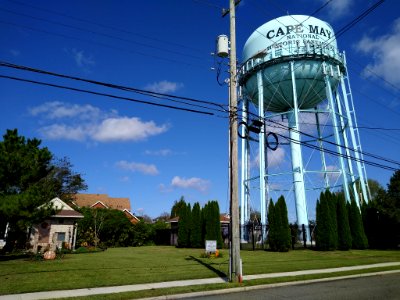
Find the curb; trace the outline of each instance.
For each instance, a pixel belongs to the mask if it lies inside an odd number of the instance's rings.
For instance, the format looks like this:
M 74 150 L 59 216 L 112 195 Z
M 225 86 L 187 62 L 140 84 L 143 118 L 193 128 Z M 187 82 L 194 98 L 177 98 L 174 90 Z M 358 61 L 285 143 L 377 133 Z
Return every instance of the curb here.
M 303 280 L 288 282 L 270 284 L 266 284 L 253 286 L 232 288 L 222 289 L 212 291 L 198 292 L 170 295 L 161 296 L 144 298 L 136 299 L 139 300 L 161 300 L 182 299 L 195 297 L 210 296 L 225 294 L 242 292 L 261 289 L 267 289 L 288 286 L 302 285 L 306 284 L 324 282 L 335 281 L 347 279 L 366 277 L 399 273 L 400 273 L 400 270 L 390 270 L 392 271 L 387 271 L 368 273 L 334 277 L 308 280 Z

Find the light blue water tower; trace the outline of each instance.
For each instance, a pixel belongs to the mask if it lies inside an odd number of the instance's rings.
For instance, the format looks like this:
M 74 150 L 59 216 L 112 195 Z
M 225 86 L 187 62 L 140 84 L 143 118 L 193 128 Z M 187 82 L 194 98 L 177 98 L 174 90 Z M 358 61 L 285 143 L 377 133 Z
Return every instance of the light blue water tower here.
M 277 115 L 287 120 L 286 130 L 287 142 L 290 146 L 291 166 L 290 170 L 298 225 L 305 224 L 307 241 L 311 241 L 308 227 L 307 190 L 304 177 L 307 172 L 320 172 L 325 180 L 321 190 L 332 188 L 329 179 L 330 172 L 337 172 L 341 178 L 341 185 L 348 202 L 353 196 L 358 204 L 369 199 L 369 192 L 355 115 L 353 101 L 344 53 L 338 52 L 336 39 L 332 27 L 327 23 L 314 17 L 302 15 L 288 15 L 270 21 L 261 26 L 251 34 L 244 46 L 242 63 L 239 73 L 239 83 L 242 101 L 242 122 L 249 124 L 256 119 L 267 123 L 276 119 Z M 266 224 L 267 205 L 266 201 L 269 197 L 269 178 L 282 175 L 268 171 L 266 145 L 267 127 L 263 125 L 257 137 L 259 158 L 258 160 L 259 176 L 250 178 L 249 147 L 250 134 L 246 126 L 240 127 L 242 139 L 241 154 L 241 228 L 250 220 L 250 183 L 259 182 L 261 223 Z M 320 135 L 316 138 L 319 146 L 321 167 L 315 170 L 305 170 L 302 154 L 304 145 L 302 132 L 299 125 L 299 116 L 302 112 L 315 115 L 315 130 Z M 331 138 L 336 148 L 335 153 L 339 161 L 339 167 L 336 171 L 328 168 L 325 158 L 324 137 L 320 134 L 319 117 L 321 113 L 330 114 L 333 134 Z M 249 103 L 254 104 L 258 111 L 255 116 L 249 112 Z M 245 239 L 244 233 L 241 239 Z

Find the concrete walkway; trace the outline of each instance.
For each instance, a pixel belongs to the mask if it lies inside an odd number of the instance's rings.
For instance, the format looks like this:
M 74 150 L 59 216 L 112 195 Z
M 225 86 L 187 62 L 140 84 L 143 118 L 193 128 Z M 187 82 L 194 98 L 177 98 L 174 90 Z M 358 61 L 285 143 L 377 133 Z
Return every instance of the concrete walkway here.
M 174 281 L 154 283 L 141 284 L 118 286 L 79 289 L 71 290 L 63 290 L 29 293 L 0 296 L 0 300 L 29 300 L 48 299 L 96 295 L 127 292 L 145 290 L 167 288 L 198 285 L 222 283 L 228 282 L 226 278 L 216 278 L 198 279 L 192 280 Z M 346 267 L 323 269 L 287 272 L 266 274 L 248 275 L 242 277 L 244 281 L 257 279 L 285 277 L 305 275 L 330 273 L 369 269 L 374 268 L 394 266 L 400 266 L 400 262 L 391 262 L 387 263 L 380 263 L 376 264 Z M 173 299 L 170 295 L 167 299 Z

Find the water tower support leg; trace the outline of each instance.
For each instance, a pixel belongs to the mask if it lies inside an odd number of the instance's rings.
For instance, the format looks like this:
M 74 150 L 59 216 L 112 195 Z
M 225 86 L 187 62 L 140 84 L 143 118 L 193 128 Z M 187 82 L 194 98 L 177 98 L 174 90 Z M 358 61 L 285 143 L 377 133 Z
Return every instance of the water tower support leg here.
M 290 62 L 293 93 L 293 110 L 288 113 L 288 121 L 292 162 L 293 180 L 295 196 L 297 222 L 300 227 L 304 224 L 306 232 L 306 241 L 308 245 L 310 242 L 309 225 L 308 220 L 305 191 L 304 171 L 301 148 L 298 112 L 298 106 L 296 84 L 294 70 L 294 63 Z
M 353 170 L 353 166 L 352 163 L 350 150 L 348 140 L 347 133 L 345 129 L 345 124 L 344 117 L 342 113 L 342 111 L 339 94 L 336 94 L 336 102 L 338 111 L 338 115 L 340 120 L 340 132 L 341 132 L 345 148 L 346 157 L 349 173 L 351 180 L 351 184 L 354 196 L 354 198 L 357 204 L 359 203 L 359 197 L 356 186 L 356 182 Z
M 351 201 L 349 190 L 347 172 L 345 166 L 341 144 L 339 132 L 339 125 L 337 119 L 335 106 L 328 74 L 326 72 L 326 67 L 324 64 L 325 73 L 324 77 L 325 81 L 326 93 L 328 99 L 332 117 L 334 135 L 335 137 L 335 141 L 337 145 L 337 151 L 339 156 L 339 160 L 343 181 L 343 188 L 345 195 L 346 201 L 349 202 Z
M 266 172 L 265 142 L 265 127 L 264 125 L 259 135 L 259 158 L 260 192 L 260 203 L 261 223 L 265 229 L 266 221 Z M 258 96 L 258 109 L 259 107 L 258 114 L 260 119 L 264 121 L 264 100 L 263 83 L 263 79 L 262 70 L 257 72 Z M 263 231 L 262 237 L 265 238 L 265 234 Z

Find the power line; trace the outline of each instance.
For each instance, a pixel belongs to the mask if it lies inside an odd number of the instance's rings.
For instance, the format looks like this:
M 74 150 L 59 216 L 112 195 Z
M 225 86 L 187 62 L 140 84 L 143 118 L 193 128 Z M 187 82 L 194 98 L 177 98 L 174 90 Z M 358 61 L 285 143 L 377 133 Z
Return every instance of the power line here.
M 333 36 L 326 41 L 322 43 L 326 46 L 331 43 L 339 37 L 350 29 L 374 10 L 386 0 L 380 0 L 377 2 L 348 23 L 343 27 L 336 32 Z M 292 19 L 296 21 L 299 25 L 304 26 L 303 23 L 310 18 L 310 16 L 302 22 L 300 22 L 293 17 L 292 15 L 289 15 Z M 285 37 L 284 34 L 280 39 L 276 41 L 271 45 L 272 47 Z M 268 38 L 263 34 L 256 30 L 256 32 L 266 39 Z M 320 7 L 317 11 L 321 9 L 321 7 L 324 7 L 328 4 L 326 3 Z M 295 71 L 300 67 L 302 66 L 298 66 L 293 70 Z M 275 20 L 279 22 L 283 25 L 285 25 L 280 22 L 276 17 Z M 277 77 L 275 77 L 270 80 L 273 80 Z M 243 62 L 242 65 L 246 63 L 247 62 Z
M 374 154 L 367 152 L 363 151 L 361 152 L 355 149 L 351 148 L 329 141 L 323 141 L 331 145 L 352 151 L 353 152 L 358 152 L 363 155 L 372 157 L 376 159 L 395 164 L 400 166 L 400 162 L 390 159 Z M 317 140 L 319 139 L 319 138 L 312 135 L 299 130 L 290 129 L 301 134 Z M 270 119 L 266 121 L 272 122 L 272 123 L 285 128 L 285 129 L 289 129 L 289 127 L 283 124 L 274 121 Z
M 77 37 L 49 31 L 32 27 L 5 21 L 0 20 L 0 23 L 6 24 L 12 26 L 39 32 L 64 38 L 81 41 L 81 42 L 90 43 L 99 46 L 115 50 L 120 51 L 137 54 L 143 56 L 149 57 L 155 59 L 166 61 L 172 63 L 177 64 L 177 63 L 182 65 L 191 66 L 199 68 L 199 67 L 204 68 L 204 65 L 199 65 L 178 60 L 174 59 L 167 58 L 138 51 L 129 49 L 116 47 L 103 43 L 88 40 Z
M 202 111 L 158 103 L 126 97 L 123 97 L 110 94 L 96 92 L 94 91 L 75 88 L 67 86 L 38 81 L 17 77 L 2 75 L 0 75 L 0 78 L 8 79 L 17 81 L 30 83 L 40 85 L 62 89 L 91 94 L 94 95 L 129 101 L 144 104 L 173 109 L 194 113 L 196 113 L 215 116 L 215 114 L 211 112 Z M 311 145 L 307 142 L 300 142 L 305 146 L 309 148 L 316 149 L 336 156 L 340 156 L 351 159 L 351 160 L 363 162 L 369 165 L 382 168 L 383 169 L 394 171 L 398 169 L 389 166 L 377 163 L 362 159 L 357 160 L 355 157 L 342 154 L 332 150 L 326 149 L 321 149 L 317 146 Z M 374 157 L 374 158 L 394 163 L 399 165 L 400 163 L 395 161 L 384 158 L 370 153 L 362 152 L 364 155 Z M 264 120 L 269 121 L 281 127 L 288 129 L 288 127 L 283 124 L 270 120 L 266 120 L 264 117 Z M 299 131 L 301 134 L 317 139 L 315 136 Z M 333 145 L 338 146 L 345 148 L 344 146 L 328 141 L 328 143 Z M 283 137 L 281 138 L 291 139 L 283 135 L 277 133 L 277 135 Z M 354 151 L 358 151 L 354 149 L 348 148 L 349 150 Z M 249 112 L 250 115 L 256 115 L 254 114 Z M 298 143 L 300 141 L 292 141 Z
M 20 1 L 12 0 L 8 0 L 8 1 L 16 4 L 22 6 L 29 7 L 42 12 L 44 11 L 53 14 L 57 15 L 77 21 L 98 26 L 104 28 L 123 33 L 130 34 L 144 38 L 150 40 L 176 46 L 180 48 L 185 48 L 196 51 L 203 54 L 203 51 L 199 49 L 191 47 L 181 44 L 156 38 L 139 33 L 128 30 L 113 26 L 107 25 L 89 20 L 69 15 L 58 11 L 52 10 L 42 7 L 35 6 L 29 3 L 24 3 Z
M 8 62 L 0 61 L 0 66 L 26 71 L 57 77 L 67 79 L 84 82 L 97 85 L 103 86 L 120 90 L 133 92 L 149 96 L 168 100 L 175 99 L 179 99 L 196 103 L 204 104 L 212 106 L 219 108 L 214 110 L 221 112 L 226 112 L 227 105 L 225 105 L 214 102 L 186 97 L 173 95 L 164 93 L 160 93 L 152 91 L 119 85 L 92 80 L 53 72 L 48 71 L 10 63 Z M 189 105 L 194 105 L 187 103 L 181 102 L 181 103 Z M 203 108 L 212 109 L 207 107 L 201 107 Z
M 214 115 L 214 113 L 186 108 L 163 104 L 142 100 L 126 97 L 118 96 L 110 94 L 103 93 L 87 90 L 81 89 L 60 85 L 44 82 L 33 80 L 23 78 L 4 75 L 0 75 L 0 78 L 8 79 L 17 81 L 24 82 L 41 85 L 51 87 L 79 92 L 85 93 L 112 98 L 134 102 L 144 104 L 173 109 L 180 110 L 188 112 L 203 114 L 208 115 Z
M 336 33 L 336 38 L 340 37 L 342 35 L 350 29 L 373 11 L 385 1 L 386 0 L 380 0 L 374 4 L 369 8 L 362 13 L 350 22 L 343 27 L 338 31 Z
M 400 88 L 387 80 L 383 77 L 381 76 L 371 69 L 363 65 L 352 57 L 349 58 L 362 69 L 367 71 L 372 74 L 376 77 L 381 80 L 388 85 L 398 92 L 400 92 Z M 396 97 L 398 97 L 399 96 L 395 94 L 391 91 L 386 88 L 376 85 L 373 80 L 368 80 L 372 83 L 384 90 L 390 93 Z M 363 79 L 364 79 L 360 74 L 359 76 Z
M 358 16 L 338 31 L 338 34 L 336 34 L 336 38 L 340 36 L 350 29 L 375 9 L 384 2 L 384 0 L 380 0 L 373 5 Z M 372 154 L 364 152 L 365 154 L 375 158 L 400 165 L 400 163 L 393 160 L 389 160 L 385 158 Z M 301 23 L 292 16 L 291 17 L 302 26 L 303 21 Z M 333 143 L 331 143 L 344 148 L 346 148 L 344 146 Z M 352 151 L 356 151 L 358 150 L 348 148 L 348 149 Z M 324 7 L 330 3 L 328 2 L 323 5 Z M 329 40 L 323 43 L 327 45 L 330 39 Z M 301 133 L 306 135 L 306 133 L 299 131 Z M 315 137 L 308 135 L 312 137 L 317 139 L 319 138 Z M 263 37 L 267 38 L 266 36 L 262 35 Z M 277 41 L 273 43 L 275 44 L 279 41 Z M 298 68 L 300 67 L 302 66 L 298 66 Z M 278 74 L 275 76 L 279 76 Z M 272 80 L 275 79 L 274 77 Z M 259 116 L 256 117 L 259 118 Z
M 347 149 L 353 152 L 357 152 L 363 155 L 367 156 L 390 163 L 400 166 L 400 162 L 380 156 L 378 155 L 363 151 L 361 151 L 351 148 L 329 141 L 324 140 L 326 143 L 334 146 L 344 148 L 342 149 Z M 272 120 L 265 117 L 261 118 L 265 122 L 272 122 L 275 126 L 270 127 L 281 128 L 288 130 L 289 126 L 283 124 Z M 362 159 L 358 159 L 354 157 L 350 156 L 341 156 L 355 161 L 366 162 L 370 165 L 376 166 L 380 165 L 380 164 Z M 301 134 L 309 137 L 315 140 L 319 140 L 319 137 L 317 137 L 299 130 L 290 129 Z M 321 149 L 317 146 L 315 146 L 319 151 L 323 151 L 327 150 L 327 153 L 333 154 L 337 156 L 345 155 L 346 154 L 341 154 L 333 150 Z M 382 165 L 382 168 L 389 170 L 396 170 L 399 168 L 389 167 L 391 166 Z M 259 120 L 260 116 L 249 111 L 247 113 L 255 117 Z M 302 143 L 310 146 L 309 142 L 300 141 Z M 277 133 L 276 134 L 287 139 L 290 138 Z M 294 142 L 299 142 L 299 141 L 293 141 Z
M 163 51 L 163 52 L 167 52 L 178 55 L 196 59 L 204 59 L 201 57 L 192 55 L 184 53 L 177 51 L 167 49 L 139 42 L 134 40 L 118 37 L 117 36 L 95 31 L 80 27 L 56 21 L 46 19 L 14 11 L 3 8 L 0 7 L 0 11 L 3 11 L 12 14 L 20 16 L 27 17 L 32 19 L 41 21 L 56 25 L 62 26 L 68 28 L 101 36 L 108 38 L 125 42 L 131 43 L 145 47 Z
M 363 159 L 358 159 L 352 156 L 347 156 L 349 155 L 339 153 L 333 150 L 327 149 L 320 149 L 320 147 L 308 143 L 295 140 L 281 134 L 276 134 L 279 136 L 288 140 L 289 140 L 294 143 L 300 144 L 304 146 L 315 150 L 322 151 L 329 154 L 349 159 L 360 162 L 376 167 L 391 171 L 395 171 L 399 170 L 396 168 L 378 163 L 377 163 Z
M 400 131 L 400 128 L 389 128 L 379 127 L 361 126 L 356 126 L 358 127 L 353 127 L 351 128 L 358 129 L 376 130 L 389 131 Z M 299 122 L 299 124 L 308 125 L 316 125 L 316 123 L 303 122 Z M 333 127 L 342 128 L 342 126 L 336 126 L 332 124 L 326 124 L 323 126 L 329 127 Z

